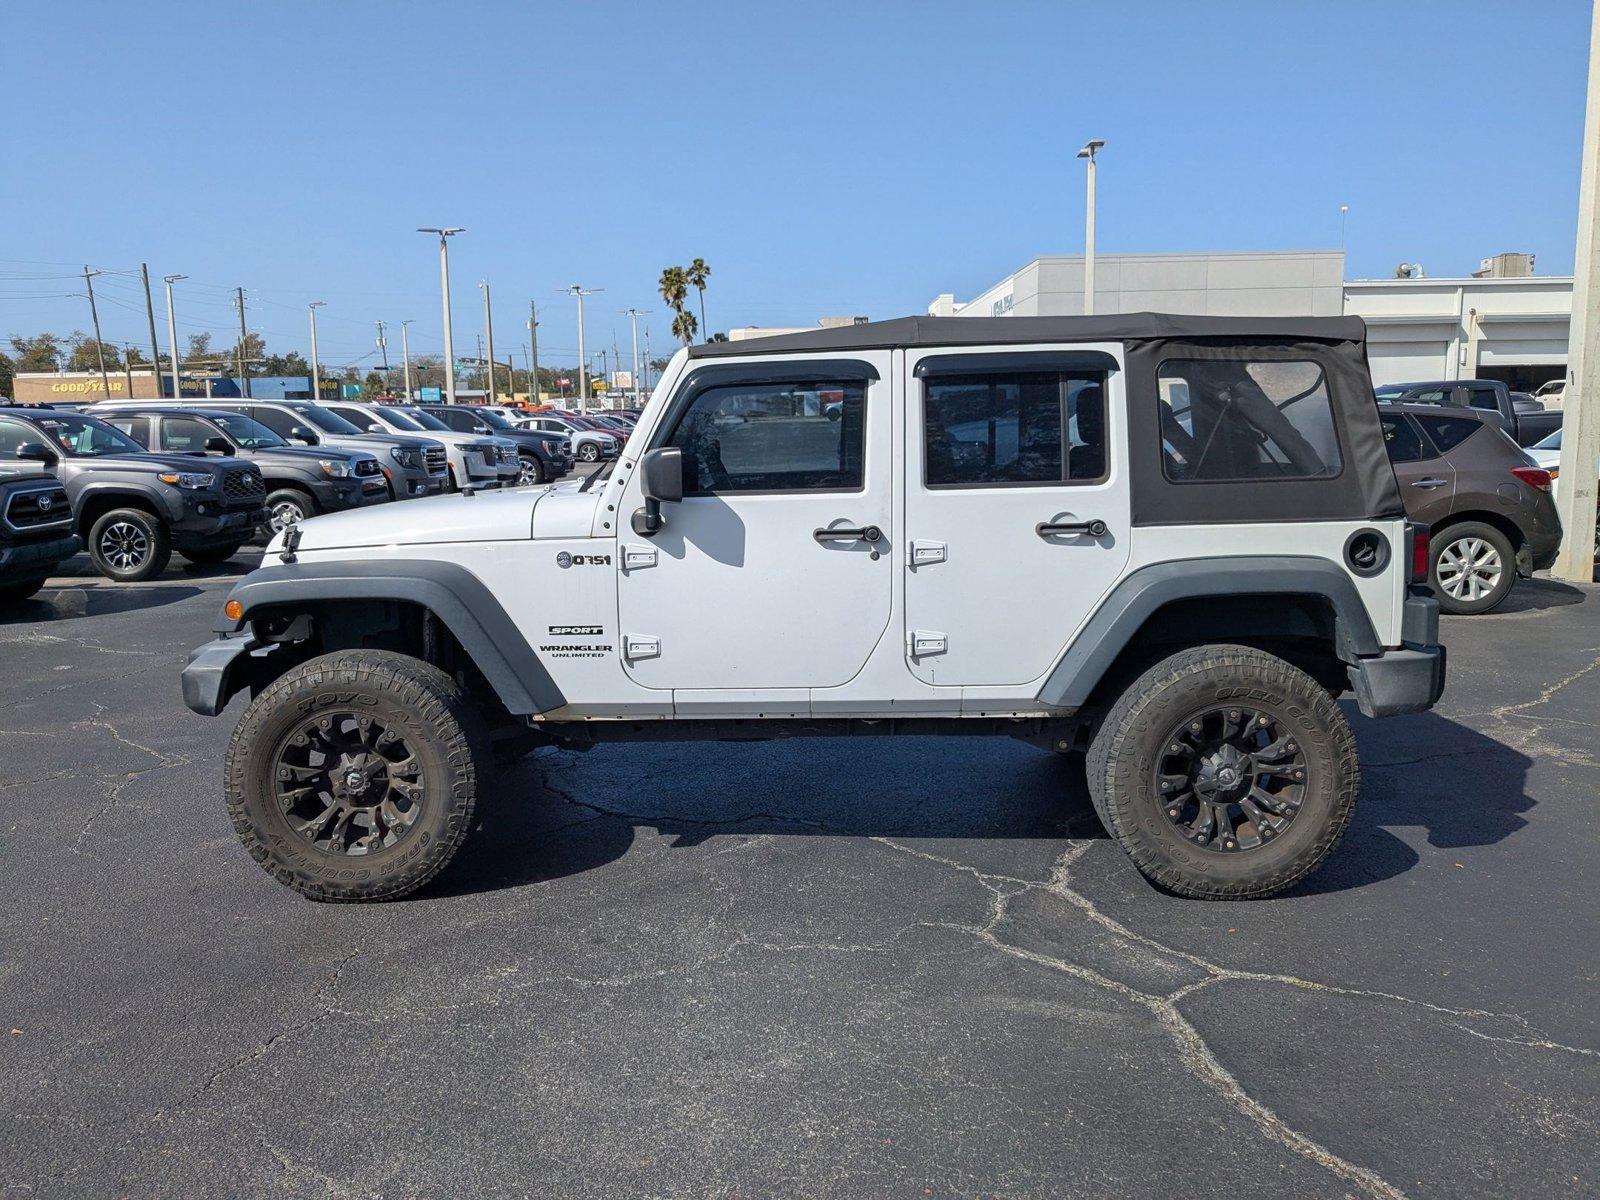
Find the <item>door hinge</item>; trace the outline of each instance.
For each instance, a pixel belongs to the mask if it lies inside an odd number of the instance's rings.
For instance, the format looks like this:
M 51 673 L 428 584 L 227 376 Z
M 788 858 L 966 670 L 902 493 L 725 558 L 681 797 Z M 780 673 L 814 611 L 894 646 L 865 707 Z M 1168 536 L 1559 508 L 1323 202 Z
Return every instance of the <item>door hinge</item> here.
M 909 551 L 909 565 L 913 567 L 947 561 L 947 544 L 940 542 L 925 540 L 911 540 Z
M 943 632 L 923 630 L 913 630 L 908 633 L 908 646 L 910 656 L 914 658 L 942 654 L 947 651 L 947 635 Z
M 628 634 L 623 637 L 624 658 L 631 662 L 660 656 L 661 650 L 660 640 L 657 636 Z
M 653 547 L 634 545 L 624 545 L 621 568 L 625 571 L 643 569 L 657 565 L 657 551 Z

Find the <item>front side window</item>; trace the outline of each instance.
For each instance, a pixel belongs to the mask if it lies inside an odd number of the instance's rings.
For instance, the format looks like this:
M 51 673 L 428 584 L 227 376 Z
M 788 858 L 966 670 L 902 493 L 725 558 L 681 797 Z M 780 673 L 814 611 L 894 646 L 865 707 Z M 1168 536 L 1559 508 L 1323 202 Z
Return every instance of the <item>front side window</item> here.
M 1469 389 L 1469 406 L 1478 409 L 1485 409 L 1498 411 L 1499 407 L 1497 394 L 1493 389 Z
M 56 448 L 72 456 L 83 457 L 144 453 L 146 448 L 121 431 L 100 420 L 80 415 L 59 412 L 37 418 L 35 423 L 55 444 Z
M 0 419 L 0 459 L 10 459 L 15 457 L 17 452 L 22 446 L 32 443 L 39 443 L 42 439 L 33 428 L 19 421 Z
M 1164 474 L 1172 482 L 1212 482 L 1331 478 L 1341 474 L 1342 462 L 1326 379 L 1320 366 L 1310 361 L 1257 361 L 1239 360 L 1170 360 L 1161 364 L 1158 379 Z
M 448 426 L 431 414 L 419 409 L 407 408 L 404 413 L 416 426 L 425 431 L 450 431 Z
M 163 420 L 163 445 L 166 450 L 177 452 L 204 452 L 207 440 L 221 435 L 207 424 L 197 419 L 188 417 L 168 417 Z
M 308 405 L 293 405 L 292 410 L 301 421 L 325 433 L 337 435 L 353 435 L 362 432 L 357 426 L 324 408 Z
M 696 393 L 665 443 L 683 451 L 685 495 L 767 491 L 856 491 L 864 487 L 864 435 L 865 385 L 861 380 L 770 382 L 710 386 Z
M 221 415 L 212 418 L 238 445 L 250 450 L 284 446 L 288 444 L 270 429 L 246 416 L 229 414 L 225 416 Z
M 293 438 L 297 427 L 304 427 L 304 423 L 295 419 L 290 413 L 274 408 L 258 407 L 253 410 L 253 419 L 283 439 Z
M 1028 371 L 932 377 L 926 381 L 924 404 L 925 483 L 930 487 L 949 487 L 1096 481 L 1106 476 L 1104 375 L 1055 371 Z
M 1380 418 L 1386 448 L 1391 462 L 1400 463 L 1415 462 L 1429 456 L 1416 429 L 1406 417 L 1398 415 L 1385 415 Z

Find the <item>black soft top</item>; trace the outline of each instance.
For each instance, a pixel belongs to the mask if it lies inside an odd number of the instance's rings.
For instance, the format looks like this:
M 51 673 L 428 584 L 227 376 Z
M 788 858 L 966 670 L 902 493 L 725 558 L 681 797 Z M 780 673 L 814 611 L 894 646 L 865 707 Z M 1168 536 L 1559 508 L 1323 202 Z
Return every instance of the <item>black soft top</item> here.
M 1212 317 L 1147 312 L 1088 316 L 1016 317 L 942 317 L 918 316 L 691 346 L 690 358 L 718 357 L 813 351 L 839 351 L 926 346 L 965 346 L 1100 341 L 1139 341 L 1161 339 L 1259 338 L 1337 343 L 1365 341 L 1366 326 L 1360 317 Z

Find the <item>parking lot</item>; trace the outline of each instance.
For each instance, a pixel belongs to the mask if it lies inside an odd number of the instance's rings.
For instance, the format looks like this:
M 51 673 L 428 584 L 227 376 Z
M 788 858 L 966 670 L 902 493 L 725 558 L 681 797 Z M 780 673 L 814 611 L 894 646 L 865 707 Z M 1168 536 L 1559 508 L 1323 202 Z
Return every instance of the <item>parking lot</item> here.
M 174 566 L 150 584 L 114 587 L 78 565 L 0 625 L 4 897 L 0 913 L 0 1196 L 268 1193 L 339 1196 L 1051 1196 L 1068 1194 L 1553 1195 L 1593 1190 L 1600 1105 L 1597 966 L 1600 637 L 1596 592 L 1542 580 L 1523 585 L 1497 614 L 1445 621 L 1452 678 L 1436 712 L 1357 724 L 1366 782 L 1354 825 L 1327 866 L 1285 899 L 1247 904 L 1190 903 L 1156 893 L 1104 837 L 1070 763 L 1017 743 L 931 739 L 603 747 L 585 755 L 544 751 L 503 774 L 481 828 L 451 870 L 409 902 L 360 907 L 312 905 L 272 882 L 238 846 L 221 804 L 220 760 L 238 710 L 211 722 L 181 707 L 176 671 L 252 553 L 221 567 Z

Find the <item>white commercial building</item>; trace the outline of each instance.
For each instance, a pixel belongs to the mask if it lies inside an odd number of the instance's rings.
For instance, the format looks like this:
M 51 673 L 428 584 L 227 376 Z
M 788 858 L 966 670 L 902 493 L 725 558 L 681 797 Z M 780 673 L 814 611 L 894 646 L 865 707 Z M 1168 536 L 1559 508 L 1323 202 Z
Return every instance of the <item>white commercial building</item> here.
M 1344 279 L 1344 254 L 1337 250 L 1307 251 L 1096 255 L 1095 313 L 1159 311 L 1189 314 L 1258 316 L 1359 315 L 1369 323 L 1369 359 L 1375 383 L 1482 377 L 1501 379 L 1522 391 L 1564 374 L 1573 280 L 1570 276 Z M 930 314 L 947 316 L 1076 315 L 1083 313 L 1083 257 L 1043 255 L 963 304 L 946 292 L 927 307 Z

